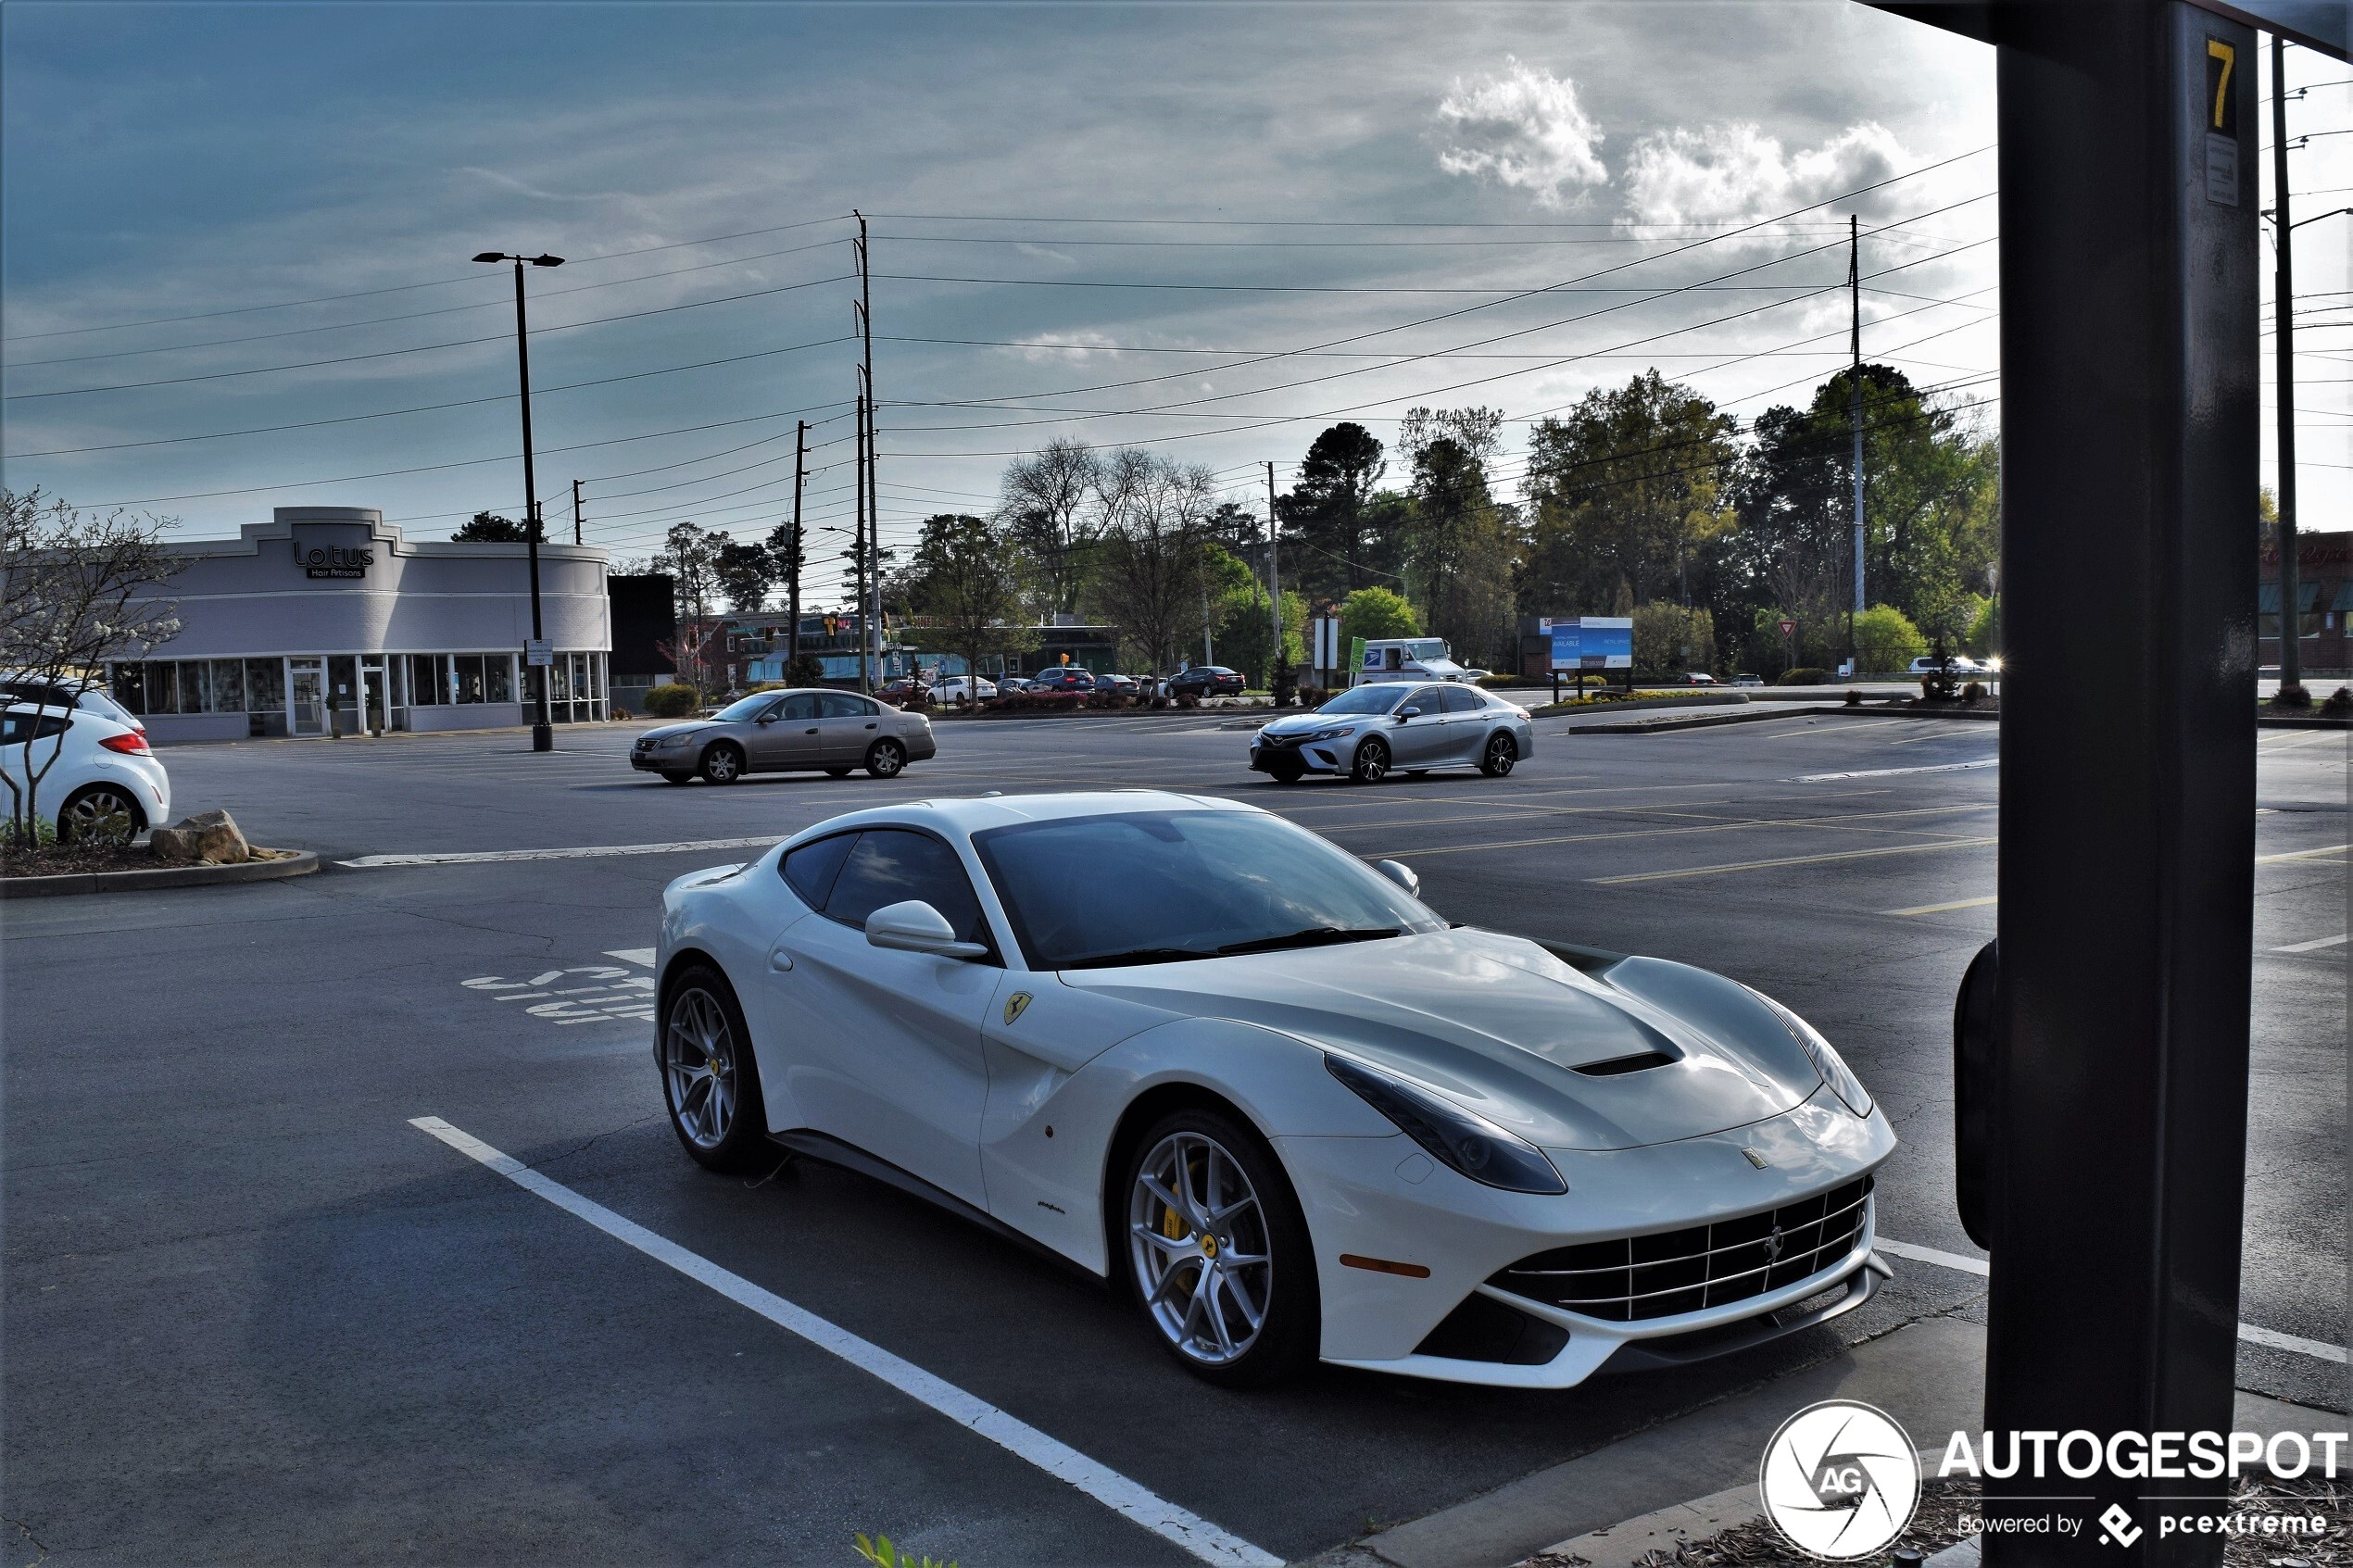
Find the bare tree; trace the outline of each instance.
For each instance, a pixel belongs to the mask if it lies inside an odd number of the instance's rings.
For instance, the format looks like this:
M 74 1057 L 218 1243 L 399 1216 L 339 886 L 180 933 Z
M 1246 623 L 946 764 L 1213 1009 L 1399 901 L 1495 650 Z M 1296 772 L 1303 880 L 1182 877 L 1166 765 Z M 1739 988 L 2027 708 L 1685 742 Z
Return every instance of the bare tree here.
M 86 515 L 37 489 L 20 494 L 0 488 L 0 666 L 19 689 L 8 709 L 9 738 L 21 749 L 14 766 L 0 766 L 10 797 L 9 834 L 15 843 L 29 847 L 38 844 L 40 785 L 61 753 L 77 686 L 99 677 L 107 660 L 138 658 L 180 632 L 176 603 L 152 592 L 182 569 L 160 543 L 168 520 L 132 518 L 119 509 L 103 517 Z
M 1213 470 L 1202 466 L 1182 466 L 1161 455 L 1125 447 L 1102 459 L 1095 503 L 1101 529 L 1091 588 L 1105 613 L 1156 671 L 1173 666 L 1176 649 L 1202 621 L 1205 546 L 1218 502 Z
M 1087 548 L 1098 537 L 1101 520 L 1102 461 L 1091 446 L 1075 439 L 1057 438 L 1037 454 L 1013 461 L 1002 477 L 1000 516 L 1012 538 L 1037 560 L 1038 583 L 1050 610 L 1075 611 L 1085 571 Z
M 909 597 L 915 611 L 930 618 L 965 661 L 967 700 L 976 692 L 982 659 L 1034 648 L 1038 633 L 1019 621 L 1023 584 L 1016 553 L 1008 549 L 1000 531 L 977 516 L 941 513 L 925 521 L 907 579 Z

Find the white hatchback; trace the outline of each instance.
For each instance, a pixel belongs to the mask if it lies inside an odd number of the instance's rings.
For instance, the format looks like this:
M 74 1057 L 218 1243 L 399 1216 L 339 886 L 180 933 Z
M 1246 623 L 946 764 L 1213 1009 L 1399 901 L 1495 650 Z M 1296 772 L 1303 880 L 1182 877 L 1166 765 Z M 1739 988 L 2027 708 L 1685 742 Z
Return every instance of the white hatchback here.
M 998 695 L 998 686 L 985 678 L 954 677 L 942 681 L 934 690 L 934 699 L 944 706 L 992 698 Z
M 167 822 L 171 812 L 169 774 L 141 732 L 84 707 L 65 711 L 33 703 L 13 702 L 0 709 L 0 777 L 5 777 L 12 802 L 27 786 L 28 773 L 39 774 L 34 804 L 42 819 L 54 824 L 61 840 L 127 839 L 148 828 Z

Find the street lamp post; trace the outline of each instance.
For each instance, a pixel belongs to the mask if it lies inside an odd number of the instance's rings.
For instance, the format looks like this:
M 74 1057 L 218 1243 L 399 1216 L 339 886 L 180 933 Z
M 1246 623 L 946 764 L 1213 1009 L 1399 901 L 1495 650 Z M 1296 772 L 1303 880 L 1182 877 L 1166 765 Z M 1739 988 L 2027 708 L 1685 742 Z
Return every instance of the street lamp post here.
M 526 503 L 526 532 L 532 621 L 531 648 L 527 651 L 527 669 L 537 669 L 535 709 L 532 731 L 532 749 L 535 752 L 552 751 L 552 737 L 548 665 L 535 662 L 545 656 L 538 548 L 541 529 L 534 465 L 523 266 L 550 267 L 560 266 L 563 258 L 545 254 L 530 257 L 505 253 L 482 253 L 472 258 L 478 263 L 513 263 L 523 465 Z

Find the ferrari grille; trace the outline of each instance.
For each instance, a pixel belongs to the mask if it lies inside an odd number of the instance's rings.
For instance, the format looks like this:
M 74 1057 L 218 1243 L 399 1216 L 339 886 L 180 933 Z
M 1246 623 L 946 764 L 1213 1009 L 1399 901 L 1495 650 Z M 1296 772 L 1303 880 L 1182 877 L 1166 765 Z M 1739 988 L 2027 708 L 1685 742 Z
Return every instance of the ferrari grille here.
M 1748 1298 L 1796 1283 L 1838 1262 L 1856 1248 L 1869 1217 L 1872 1181 L 1868 1176 L 1837 1188 L 1766 1211 L 1676 1231 L 1560 1248 L 1529 1256 L 1495 1273 L 1487 1283 L 1497 1288 L 1591 1317 L 1621 1323 L 1672 1316 Z

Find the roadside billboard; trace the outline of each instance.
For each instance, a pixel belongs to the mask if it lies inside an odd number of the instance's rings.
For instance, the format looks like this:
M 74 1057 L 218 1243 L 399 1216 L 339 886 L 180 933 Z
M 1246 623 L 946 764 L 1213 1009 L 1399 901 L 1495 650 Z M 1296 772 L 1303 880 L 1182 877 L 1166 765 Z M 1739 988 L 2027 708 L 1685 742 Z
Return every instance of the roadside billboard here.
M 1631 623 L 1630 618 L 1549 618 L 1542 622 L 1551 638 L 1551 668 L 1558 671 L 1632 669 Z

